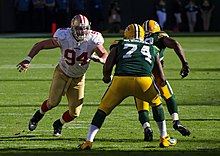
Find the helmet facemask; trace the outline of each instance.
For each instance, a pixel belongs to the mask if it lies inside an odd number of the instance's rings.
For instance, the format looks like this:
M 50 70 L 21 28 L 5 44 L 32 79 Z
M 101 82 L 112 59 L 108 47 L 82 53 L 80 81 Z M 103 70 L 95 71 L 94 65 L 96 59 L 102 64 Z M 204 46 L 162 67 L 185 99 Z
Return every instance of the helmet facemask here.
M 90 24 L 88 20 L 85 16 L 81 15 L 78 15 L 74 16 L 74 17 L 71 22 L 71 27 L 72 33 L 76 40 L 81 41 L 85 40 L 87 38 L 90 28 Z

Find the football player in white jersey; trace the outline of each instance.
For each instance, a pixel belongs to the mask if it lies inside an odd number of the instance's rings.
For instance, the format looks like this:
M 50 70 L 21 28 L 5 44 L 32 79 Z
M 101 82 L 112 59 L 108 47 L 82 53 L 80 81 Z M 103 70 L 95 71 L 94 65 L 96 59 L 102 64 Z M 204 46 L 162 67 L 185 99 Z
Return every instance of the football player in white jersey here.
M 79 116 L 83 103 L 84 96 L 85 74 L 89 66 L 91 60 L 104 64 L 108 55 L 108 53 L 103 45 L 104 41 L 102 34 L 98 32 L 94 31 L 90 29 L 90 23 L 88 19 L 84 16 L 79 14 L 73 17 L 71 21 L 71 28 L 66 28 L 58 29 L 55 33 L 51 39 L 44 40 L 34 45 L 25 59 L 17 65 L 17 69 L 21 72 L 26 72 L 32 59 L 43 49 L 47 49 L 60 48 L 61 52 L 59 62 L 55 69 L 50 89 L 49 96 L 42 104 L 39 110 L 38 109 L 30 120 L 28 126 L 30 131 L 35 130 L 39 122 L 43 117 L 46 112 L 55 107 L 61 102 L 62 96 L 66 95 L 68 102 L 69 110 L 63 113 L 62 117 L 54 122 L 53 125 L 54 130 L 53 135 L 56 136 L 61 136 L 62 127 L 64 124 L 73 120 Z M 93 55 L 95 51 L 96 55 Z

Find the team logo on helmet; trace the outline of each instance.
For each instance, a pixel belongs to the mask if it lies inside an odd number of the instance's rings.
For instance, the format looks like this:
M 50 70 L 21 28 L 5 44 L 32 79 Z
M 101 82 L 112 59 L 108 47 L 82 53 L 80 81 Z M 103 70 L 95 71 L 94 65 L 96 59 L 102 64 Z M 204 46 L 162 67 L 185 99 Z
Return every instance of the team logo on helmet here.
M 153 33 L 161 31 L 159 24 L 155 21 L 153 20 L 149 20 L 145 21 L 142 25 L 143 29 L 144 29 L 145 33 Z

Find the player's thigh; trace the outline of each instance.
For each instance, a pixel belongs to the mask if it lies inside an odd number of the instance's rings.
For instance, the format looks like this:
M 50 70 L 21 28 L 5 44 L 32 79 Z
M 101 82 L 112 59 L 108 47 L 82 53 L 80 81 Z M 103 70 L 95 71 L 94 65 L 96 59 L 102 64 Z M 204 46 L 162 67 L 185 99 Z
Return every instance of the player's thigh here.
M 72 117 L 76 117 L 79 116 L 81 110 L 84 97 L 84 92 L 85 80 L 85 76 L 82 77 L 73 79 L 70 86 L 67 91 L 66 95 L 68 100 L 69 110 L 70 113 Z
M 114 76 L 114 77 L 111 83 L 105 93 L 103 97 L 99 106 L 99 109 L 103 111 L 107 114 L 110 114 L 113 109 L 122 102 L 125 98 L 131 94 L 131 90 L 132 90 L 130 86 L 131 83 L 129 81 L 126 77 L 122 77 Z
M 57 106 L 60 102 L 62 97 L 64 88 L 66 83 L 66 80 L 63 78 L 62 73 L 57 67 L 54 72 L 54 73 L 50 89 L 48 103 L 50 105 L 53 107 Z
M 149 103 L 145 101 L 139 99 L 135 97 L 134 98 L 134 102 L 135 100 L 136 107 L 138 111 L 145 110 L 149 111 Z
M 161 104 L 161 100 L 159 95 L 159 91 L 151 77 L 140 77 L 136 78 L 137 80 L 137 91 L 135 92 L 136 94 L 135 96 L 140 99 L 147 102 L 152 106 L 156 106 Z
M 173 91 L 168 81 L 166 81 L 166 85 L 162 87 L 159 87 L 160 92 L 162 97 L 163 97 L 163 99 L 167 100 L 168 99 L 173 95 Z

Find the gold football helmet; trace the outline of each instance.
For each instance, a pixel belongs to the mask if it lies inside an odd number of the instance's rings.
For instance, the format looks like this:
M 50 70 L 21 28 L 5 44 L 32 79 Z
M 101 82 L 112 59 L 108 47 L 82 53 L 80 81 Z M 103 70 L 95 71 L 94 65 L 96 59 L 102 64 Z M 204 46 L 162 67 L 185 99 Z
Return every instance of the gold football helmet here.
M 87 38 L 88 32 L 90 29 L 90 23 L 88 19 L 86 19 L 88 18 L 80 14 L 75 16 L 74 16 L 71 21 L 71 27 L 72 33 L 76 40 L 81 41 L 85 40 L 86 36 Z
M 161 31 L 159 24 L 155 21 L 153 20 L 149 20 L 145 21 L 142 25 L 143 29 L 144 29 L 145 33 L 153 33 Z
M 143 41 L 144 39 L 144 29 L 138 24 L 131 24 L 127 26 L 124 32 L 124 39 L 139 39 Z

